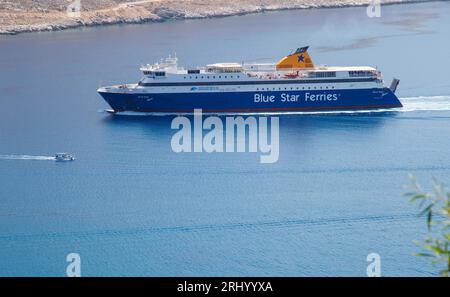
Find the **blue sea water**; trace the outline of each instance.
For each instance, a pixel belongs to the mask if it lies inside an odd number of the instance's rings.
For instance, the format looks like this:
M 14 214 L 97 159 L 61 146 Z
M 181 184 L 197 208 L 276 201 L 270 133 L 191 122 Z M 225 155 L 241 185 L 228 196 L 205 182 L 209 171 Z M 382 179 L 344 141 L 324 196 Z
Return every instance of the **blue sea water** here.
M 416 216 L 417 208 L 403 196 L 410 172 L 429 187 L 432 176 L 450 185 L 450 91 L 449 70 L 450 3 L 432 2 L 423 4 L 383 6 L 381 18 L 367 18 L 364 8 L 295 10 L 223 18 L 134 25 L 121 25 L 0 37 L 0 276 L 66 276 L 66 254 L 73 252 L 81 254 L 82 276 L 216 276 L 223 275 L 330 276 L 365 276 L 368 263 L 365 256 L 374 251 L 381 256 L 382 276 L 436 276 L 440 268 L 412 254 L 421 250 L 412 242 L 426 236 L 425 220 Z M 280 160 L 273 164 L 261 164 L 257 153 L 174 153 L 170 145 L 172 116 L 131 117 L 110 115 L 101 111 L 108 107 L 96 93 L 97 86 L 114 83 L 135 82 L 139 79 L 138 65 L 155 61 L 175 51 L 183 65 L 194 66 L 220 61 L 275 60 L 294 48 L 311 44 L 310 52 L 316 64 L 377 66 L 384 72 L 387 83 L 395 76 L 401 79 L 398 92 L 405 108 L 387 112 L 297 114 L 280 117 Z M 76 154 L 77 160 L 71 163 L 57 163 L 46 158 L 59 150 Z

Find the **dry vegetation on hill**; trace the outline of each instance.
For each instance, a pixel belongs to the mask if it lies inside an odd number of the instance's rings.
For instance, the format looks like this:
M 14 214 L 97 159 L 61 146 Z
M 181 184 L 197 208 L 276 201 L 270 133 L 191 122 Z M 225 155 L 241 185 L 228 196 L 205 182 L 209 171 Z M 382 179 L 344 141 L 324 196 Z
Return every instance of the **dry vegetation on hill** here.
M 340 1 L 334 0 L 79 0 L 81 4 L 81 12 L 79 17 L 67 15 L 67 7 L 76 0 L 0 0 L 0 34 L 12 34 L 23 32 L 54 30 L 83 26 L 119 23 L 135 23 L 153 21 L 162 21 L 170 19 L 197 18 L 224 16 L 273 10 L 321 7 L 333 7 L 367 5 L 371 0 L 344 0 Z M 415 2 L 413 0 L 385 0 L 381 3 Z

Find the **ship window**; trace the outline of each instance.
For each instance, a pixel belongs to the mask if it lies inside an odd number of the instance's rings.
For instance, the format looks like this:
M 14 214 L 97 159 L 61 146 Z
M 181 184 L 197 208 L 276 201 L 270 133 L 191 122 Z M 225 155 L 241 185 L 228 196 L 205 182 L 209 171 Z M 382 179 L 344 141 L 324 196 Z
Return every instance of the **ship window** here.
M 349 76 L 352 77 L 363 77 L 372 76 L 373 74 L 373 72 L 371 71 L 349 71 Z
M 205 77 L 201 76 L 201 80 L 202 79 Z
M 163 71 L 155 71 L 154 74 L 156 76 L 165 76 L 165 72 Z
M 227 76 L 223 77 L 226 78 L 227 78 Z
M 200 70 L 196 69 L 192 70 L 188 70 L 188 74 L 199 74 L 200 72 Z
M 311 72 L 309 73 L 309 77 L 323 78 L 330 77 L 336 77 L 336 72 L 330 71 L 322 71 L 320 72 Z
M 213 79 L 215 79 L 215 76 L 213 76 Z

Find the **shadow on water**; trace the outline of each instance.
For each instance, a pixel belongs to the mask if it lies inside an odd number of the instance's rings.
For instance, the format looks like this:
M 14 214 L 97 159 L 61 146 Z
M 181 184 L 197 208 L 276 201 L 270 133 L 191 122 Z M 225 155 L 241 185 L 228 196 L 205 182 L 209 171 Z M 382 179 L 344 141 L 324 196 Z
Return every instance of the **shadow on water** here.
M 380 111 L 378 112 L 333 113 L 299 114 L 290 114 L 286 115 L 278 114 L 250 115 L 203 115 L 203 121 L 209 116 L 214 116 L 220 118 L 225 128 L 226 124 L 226 118 L 231 117 L 235 118 L 241 116 L 245 119 L 249 117 L 254 117 L 259 121 L 259 117 L 267 117 L 267 128 L 269 134 L 272 122 L 271 117 L 279 117 L 279 125 L 280 139 L 288 138 L 294 135 L 314 135 L 318 136 L 324 133 L 330 133 L 332 129 L 337 134 L 341 132 L 349 133 L 364 134 L 371 132 L 368 130 L 377 130 L 386 125 L 386 123 L 398 116 L 398 112 L 394 111 Z M 176 115 L 153 116 L 117 115 L 107 115 L 102 119 L 102 123 L 109 129 L 111 128 L 115 131 L 122 131 L 122 133 L 131 133 L 138 130 L 149 136 L 160 136 L 166 140 L 168 136 L 172 135 L 179 129 L 171 129 L 171 124 Z M 190 119 L 192 130 L 194 125 L 193 115 L 183 115 Z M 203 134 L 210 130 L 204 129 Z M 285 139 L 289 142 L 294 140 Z
M 283 123 L 283 125 L 294 126 L 297 124 L 301 124 L 311 122 L 315 122 L 313 123 L 326 126 L 331 125 L 339 125 L 347 123 L 364 124 L 368 127 L 376 127 L 382 124 L 386 121 L 397 116 L 399 112 L 395 111 L 378 111 L 376 112 L 363 112 L 341 113 L 319 113 L 315 114 L 293 115 L 287 115 L 280 117 L 280 123 Z
M 166 129 L 166 128 L 170 130 L 171 122 L 174 117 L 173 115 L 169 116 L 142 116 L 136 115 L 138 116 L 132 115 L 111 115 L 107 114 L 102 120 L 102 123 L 113 127 L 117 126 L 124 127 L 141 127 L 156 129 Z
M 398 115 L 398 111 L 383 111 L 369 112 L 363 112 L 335 113 L 331 112 L 323 113 L 273 114 L 233 114 L 222 115 L 216 114 L 203 114 L 202 119 L 212 116 L 220 118 L 225 123 L 227 117 L 242 117 L 245 119 L 249 117 L 254 117 L 258 119 L 261 117 L 278 117 L 283 125 L 294 126 L 298 124 L 301 126 L 305 123 L 309 122 L 322 123 L 326 125 L 352 122 L 356 124 L 367 124 L 376 126 L 387 119 L 392 118 Z M 113 126 L 130 127 L 138 126 L 142 127 L 163 129 L 166 128 L 170 129 L 172 120 L 178 115 L 107 115 L 102 119 L 102 123 Z M 180 115 L 189 118 L 193 124 L 193 115 Z
M 310 152 L 315 155 L 314 151 L 321 150 L 325 147 L 337 147 L 349 145 L 353 142 L 359 142 L 364 139 L 369 142 L 374 141 L 371 138 L 383 133 L 387 126 L 394 122 L 398 116 L 398 112 L 391 111 L 385 112 L 362 113 L 340 114 L 323 114 L 298 116 L 294 115 L 287 116 L 280 118 L 280 150 L 284 154 L 280 154 L 280 158 L 298 158 L 297 152 L 302 151 L 303 153 Z

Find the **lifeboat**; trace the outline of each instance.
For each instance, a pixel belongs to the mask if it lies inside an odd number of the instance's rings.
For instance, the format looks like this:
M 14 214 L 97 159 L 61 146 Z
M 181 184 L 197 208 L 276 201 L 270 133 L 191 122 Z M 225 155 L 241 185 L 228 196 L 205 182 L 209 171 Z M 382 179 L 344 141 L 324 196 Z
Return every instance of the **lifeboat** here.
M 289 78 L 291 79 L 299 77 L 299 76 L 298 72 L 294 72 L 292 73 L 288 73 L 284 75 L 285 78 Z

